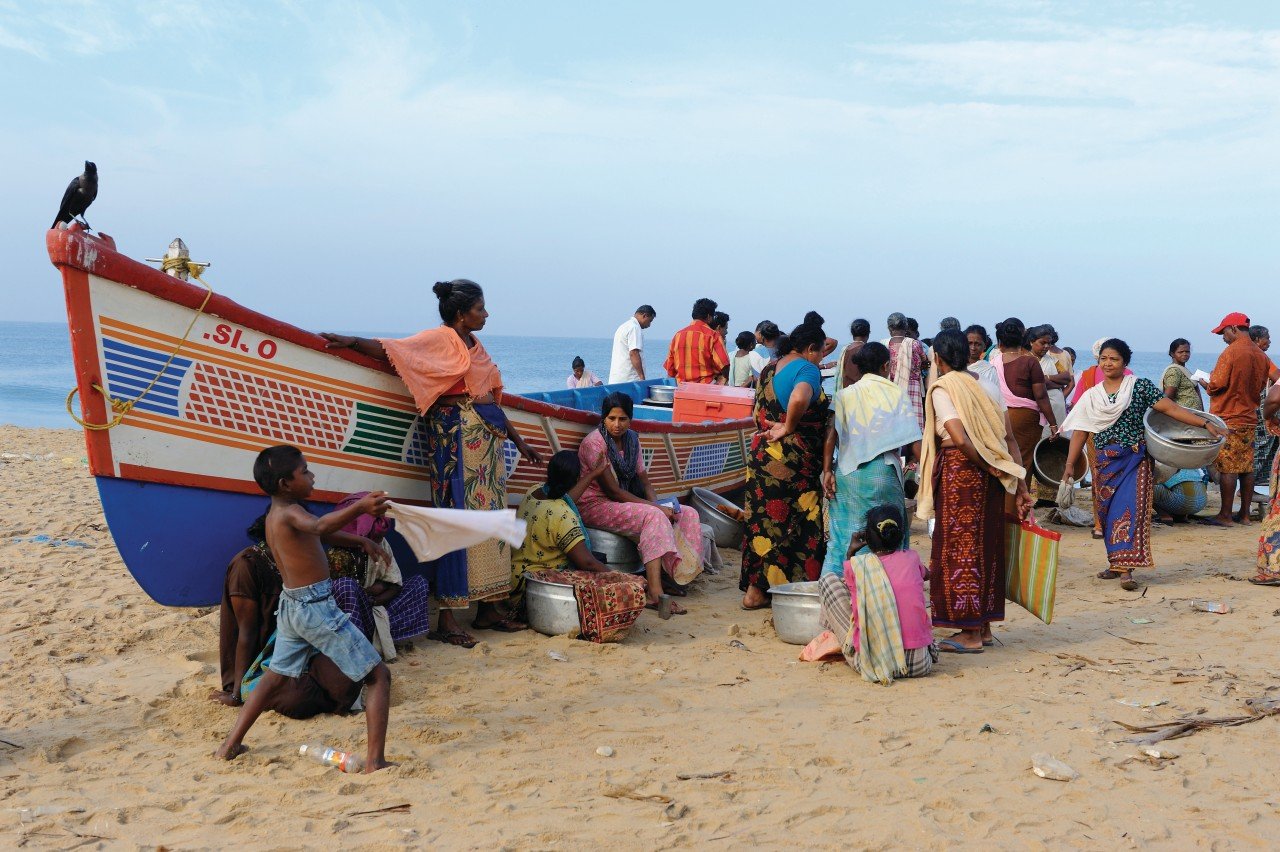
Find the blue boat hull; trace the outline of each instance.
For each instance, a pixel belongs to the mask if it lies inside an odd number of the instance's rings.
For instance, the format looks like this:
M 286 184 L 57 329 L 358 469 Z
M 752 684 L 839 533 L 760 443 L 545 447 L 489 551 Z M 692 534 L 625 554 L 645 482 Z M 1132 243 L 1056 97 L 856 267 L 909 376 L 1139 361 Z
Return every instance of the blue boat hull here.
M 245 532 L 252 522 L 269 508 L 270 501 L 266 496 L 144 482 L 101 476 L 95 478 L 107 523 L 117 548 L 135 580 L 149 596 L 164 606 L 211 607 L 220 604 L 227 565 L 236 552 L 252 543 Z M 424 573 L 425 565 L 419 565 L 401 537 L 393 533 L 389 539 L 404 574 Z M 320 514 L 332 508 L 328 505 L 314 504 L 312 509 Z

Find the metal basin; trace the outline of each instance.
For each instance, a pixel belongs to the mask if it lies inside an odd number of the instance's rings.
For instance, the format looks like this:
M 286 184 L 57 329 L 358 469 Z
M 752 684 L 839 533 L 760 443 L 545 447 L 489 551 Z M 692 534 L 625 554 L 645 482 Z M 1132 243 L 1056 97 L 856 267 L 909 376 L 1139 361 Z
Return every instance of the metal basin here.
M 675 387 L 666 385 L 651 385 L 648 389 L 651 399 L 657 402 L 664 403 L 673 403 L 674 399 Z
M 1206 467 L 1215 460 L 1225 443 L 1225 439 L 1215 437 L 1202 427 L 1183 424 L 1150 408 L 1143 419 L 1148 452 L 1156 461 L 1177 469 L 1193 469 Z M 1203 413 L 1204 417 L 1224 428 L 1224 422 L 1214 415 Z
M 1033 451 L 1033 463 L 1035 479 L 1049 487 L 1056 488 L 1060 483 L 1064 473 L 1070 442 L 1067 438 L 1046 438 L 1039 440 Z M 1071 477 L 1077 481 L 1082 479 L 1087 471 L 1087 460 L 1082 452 Z
M 633 541 L 621 535 L 600 529 L 588 528 L 591 550 L 597 554 L 603 554 L 605 563 L 613 570 L 628 573 L 639 573 L 643 571 L 643 566 L 637 546 Z
M 706 524 L 712 528 L 716 545 L 722 547 L 736 549 L 741 547 L 743 536 L 743 524 L 715 508 L 719 506 L 742 512 L 741 508 L 711 490 L 695 486 L 692 490 L 691 503 L 698 513 L 702 524 Z
M 578 635 L 580 631 L 578 606 L 571 585 L 547 582 L 531 577 L 526 580 L 525 601 L 529 626 L 539 633 L 550 636 Z
M 772 603 L 772 619 L 778 637 L 788 644 L 805 645 L 821 632 L 818 581 L 808 581 L 772 586 L 769 591 Z

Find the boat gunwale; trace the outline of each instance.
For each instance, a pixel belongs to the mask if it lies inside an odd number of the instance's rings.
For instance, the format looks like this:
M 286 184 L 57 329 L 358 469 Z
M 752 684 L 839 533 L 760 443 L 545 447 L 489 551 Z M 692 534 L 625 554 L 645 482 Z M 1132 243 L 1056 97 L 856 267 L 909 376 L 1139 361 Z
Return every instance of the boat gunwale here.
M 113 238 L 106 234 L 91 234 L 77 221 L 47 232 L 46 243 L 51 263 L 61 270 L 74 269 L 144 292 L 161 299 L 196 311 L 204 301 L 207 291 L 196 284 L 186 282 L 120 253 Z M 205 307 L 205 314 L 227 320 L 255 331 L 370 369 L 394 376 L 395 372 L 389 363 L 346 349 L 325 348 L 327 341 L 319 335 L 250 309 L 215 291 Z M 632 426 L 637 432 L 680 435 L 710 434 L 755 429 L 752 417 L 731 420 L 673 423 L 633 418 Z M 512 393 L 503 393 L 503 407 L 581 425 L 596 426 L 601 416 L 592 412 L 549 403 Z

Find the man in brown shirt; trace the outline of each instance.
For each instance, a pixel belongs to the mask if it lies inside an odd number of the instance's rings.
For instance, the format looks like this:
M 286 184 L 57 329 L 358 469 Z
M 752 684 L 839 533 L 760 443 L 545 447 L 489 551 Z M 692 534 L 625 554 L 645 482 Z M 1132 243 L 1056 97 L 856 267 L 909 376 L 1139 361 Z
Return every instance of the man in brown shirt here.
M 1257 418 L 1258 401 L 1270 370 L 1270 360 L 1252 340 L 1248 332 L 1250 321 L 1244 313 L 1235 312 L 1227 315 L 1213 332 L 1222 336 L 1227 346 L 1220 356 L 1213 370 L 1206 390 L 1210 399 L 1210 412 L 1222 418 L 1231 432 L 1215 464 L 1220 476 L 1221 508 L 1218 515 L 1206 522 L 1219 526 L 1233 526 L 1232 511 L 1236 489 L 1239 482 L 1242 509 L 1240 522 L 1248 525 L 1248 509 L 1252 500 L 1253 441 Z

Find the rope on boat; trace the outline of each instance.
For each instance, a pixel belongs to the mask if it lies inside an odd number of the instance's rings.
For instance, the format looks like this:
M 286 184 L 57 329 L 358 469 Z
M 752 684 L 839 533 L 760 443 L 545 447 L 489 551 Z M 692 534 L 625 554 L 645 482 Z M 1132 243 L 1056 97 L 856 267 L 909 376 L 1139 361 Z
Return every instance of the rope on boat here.
M 100 393 L 109 403 L 114 415 L 110 421 L 100 424 L 90 423 L 76 415 L 72 407 L 72 401 L 79 391 L 79 386 L 73 387 L 66 397 L 66 409 L 71 418 L 84 429 L 91 431 L 106 431 L 118 426 L 133 407 L 147 396 L 183 348 L 198 319 L 203 315 L 204 311 L 214 292 L 212 287 L 202 279 L 201 274 L 208 265 L 191 261 L 184 258 L 165 258 L 162 262 L 162 270 L 168 272 L 174 269 L 185 268 L 207 291 L 201 304 L 192 317 L 191 321 L 179 342 L 157 373 L 142 391 L 133 400 L 124 400 L 110 396 L 106 389 L 97 384 L 91 384 L 92 388 Z

